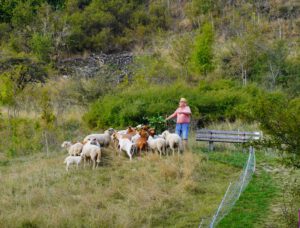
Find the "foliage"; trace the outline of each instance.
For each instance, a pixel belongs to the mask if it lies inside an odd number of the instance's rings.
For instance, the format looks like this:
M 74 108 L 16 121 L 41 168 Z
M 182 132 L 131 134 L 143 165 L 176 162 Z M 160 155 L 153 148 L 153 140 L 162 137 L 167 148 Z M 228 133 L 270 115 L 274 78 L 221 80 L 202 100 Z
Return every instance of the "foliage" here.
M 182 72 L 181 73 L 182 76 L 188 77 L 189 75 L 189 71 L 188 67 L 189 63 L 191 60 L 191 54 L 193 46 L 192 42 L 189 41 L 192 39 L 191 35 L 187 34 L 184 34 L 179 37 L 176 37 L 172 42 L 170 53 L 171 58 L 180 66 Z
M 42 125 L 46 124 L 38 118 L 34 120 L 27 119 L 21 118 L 2 118 L 0 128 L 0 150 L 2 155 L 5 154 L 8 158 L 25 156 L 40 153 L 44 151 L 46 147 L 44 139 L 44 134 L 45 127 Z M 60 124 L 55 124 L 54 128 L 48 130 L 48 138 L 49 148 L 51 151 L 60 149 L 61 143 L 65 140 L 78 139 L 83 137 L 84 133 L 82 132 L 84 128 L 78 121 L 71 120 L 67 120 Z
M 297 227 L 299 220 L 298 222 L 298 217 L 296 212 L 299 210 L 300 194 L 300 179 L 294 178 L 289 177 L 282 190 L 282 218 L 285 222 L 285 224 L 289 227 Z
M 50 127 L 53 126 L 54 122 L 56 119 L 51 101 L 49 94 L 49 90 L 48 92 L 46 89 L 44 89 L 40 97 L 40 104 L 42 112 L 41 114 L 41 118 L 44 123 L 46 127 Z
M 174 112 L 178 104 L 179 97 L 186 97 L 192 110 L 194 119 L 201 117 L 206 121 L 230 119 L 235 119 L 236 116 L 234 108 L 246 101 L 248 96 L 248 87 L 243 90 L 238 90 L 236 85 L 230 81 L 219 81 L 214 83 L 200 82 L 200 86 L 195 87 L 191 87 L 184 82 L 180 81 L 171 85 L 153 85 L 150 87 L 141 88 L 139 84 L 134 84 L 115 95 L 107 95 L 92 104 L 89 110 L 84 117 L 85 122 L 91 127 L 105 128 L 111 125 L 115 127 L 141 124 L 145 122 L 145 117 L 150 117 L 159 115 L 163 116 Z
M 36 34 L 33 34 L 30 45 L 33 52 L 40 60 L 45 61 L 50 61 L 50 58 L 52 50 L 52 41 L 50 36 L 48 35 L 43 35 L 35 33 Z
M 133 0 L 129 1 L 123 1 L 119 0 L 115 1 L 93 0 L 83 1 L 71 0 L 67 1 L 63 0 L 48 0 L 12 1 L 2 0 L 0 6 L 1 15 L 0 20 L 4 25 L 8 25 L 13 30 L 9 31 L 9 36 L 5 38 L 9 40 L 10 47 L 18 52 L 33 52 L 41 59 L 46 60 L 53 59 L 57 52 L 81 52 L 87 50 L 101 52 L 106 52 L 126 50 L 135 43 L 142 45 L 150 40 L 147 38 L 155 31 L 160 29 L 165 30 L 169 28 L 169 21 L 164 2 L 158 1 L 152 1 L 147 5 L 140 1 Z M 7 30 L 5 26 L 2 29 Z M 61 42 L 63 44 L 58 47 Z
M 195 39 L 194 50 L 192 58 L 193 64 L 197 71 L 205 75 L 206 75 L 211 71 L 212 71 L 214 67 L 213 60 L 214 56 L 213 54 L 214 32 L 212 25 L 208 23 L 207 23 L 202 26 L 201 31 L 197 36 Z
M 152 55 L 147 55 L 139 56 L 135 58 L 133 66 L 131 67 L 134 75 L 134 78 L 135 82 L 143 83 L 164 84 L 169 83 L 173 81 L 176 79 L 180 78 L 179 72 L 175 69 L 168 63 L 166 59 L 161 56 L 159 56 L 154 54 Z
M 159 134 L 163 132 L 165 130 L 166 126 L 165 118 L 163 116 L 157 115 L 159 116 L 155 116 L 146 118 L 147 122 L 148 121 L 149 126 L 155 128 L 157 134 Z
M 300 98 L 289 99 L 283 93 L 277 92 L 268 94 L 264 93 L 260 96 L 254 101 L 250 102 L 245 110 L 248 109 L 244 113 L 247 119 L 255 120 L 259 122 L 262 129 L 271 138 L 266 138 L 264 142 L 265 146 L 278 148 L 283 154 L 284 162 L 288 164 L 293 166 L 300 167 L 299 160 L 300 162 L 300 144 Z M 283 153 L 286 152 L 287 154 Z
M 25 60 L 15 59 L 11 59 L 9 60 L 3 61 L 2 69 L 2 73 L 0 75 L 0 90 L 1 88 L 0 97 L 0 103 L 10 106 L 15 106 L 17 102 L 18 96 L 22 96 L 24 90 L 28 85 L 36 83 L 45 82 L 47 75 L 47 70 L 42 66 L 38 64 Z

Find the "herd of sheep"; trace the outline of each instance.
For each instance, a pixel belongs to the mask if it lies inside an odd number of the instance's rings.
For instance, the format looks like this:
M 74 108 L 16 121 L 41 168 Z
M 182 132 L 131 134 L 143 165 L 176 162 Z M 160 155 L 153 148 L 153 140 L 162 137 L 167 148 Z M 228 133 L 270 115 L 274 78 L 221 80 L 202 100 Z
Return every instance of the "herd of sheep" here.
M 183 151 L 182 141 L 179 135 L 165 131 L 160 135 L 155 135 L 155 129 L 145 125 L 140 125 L 134 128 L 129 126 L 126 130 L 120 130 L 118 131 L 110 128 L 101 134 L 96 133 L 88 135 L 84 138 L 82 142 L 72 143 L 68 141 L 62 143 L 61 147 L 67 149 L 69 156 L 65 158 L 66 170 L 68 171 L 70 165 L 74 164 L 78 167 L 82 161 L 85 167 L 87 161 L 92 163 L 93 169 L 97 167 L 101 159 L 101 148 L 106 147 L 112 147 L 120 155 L 123 150 L 131 160 L 136 153 L 140 158 L 142 153 L 150 151 L 154 152 L 158 152 L 160 156 L 169 154 L 168 147 L 174 156 L 176 149 L 178 154 Z

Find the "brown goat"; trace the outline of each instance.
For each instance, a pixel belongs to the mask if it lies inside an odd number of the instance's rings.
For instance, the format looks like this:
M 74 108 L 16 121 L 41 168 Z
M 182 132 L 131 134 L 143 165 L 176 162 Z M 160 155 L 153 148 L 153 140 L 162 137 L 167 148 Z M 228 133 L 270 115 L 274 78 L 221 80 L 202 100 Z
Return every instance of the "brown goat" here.
M 137 138 L 136 144 L 138 151 L 139 157 L 141 157 L 141 153 L 143 149 L 145 151 L 147 148 L 147 141 L 149 136 L 147 131 L 143 129 L 139 132 L 139 133 L 141 137 L 138 140 Z

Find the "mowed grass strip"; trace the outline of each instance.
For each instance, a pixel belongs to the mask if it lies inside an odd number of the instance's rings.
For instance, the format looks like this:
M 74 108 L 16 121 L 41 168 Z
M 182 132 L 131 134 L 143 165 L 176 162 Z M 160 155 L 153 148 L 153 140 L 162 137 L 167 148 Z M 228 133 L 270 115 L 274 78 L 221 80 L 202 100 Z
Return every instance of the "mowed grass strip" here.
M 181 156 L 167 157 L 160 159 L 158 155 L 147 155 L 140 160 L 134 159 L 131 163 L 127 158 L 115 156 L 113 152 L 106 150 L 102 159 L 101 167 L 93 171 L 90 167 L 77 169 L 73 168 L 68 174 L 63 163 L 65 156 L 57 153 L 50 156 L 39 155 L 23 158 L 21 162 L 17 160 L 10 160 L 6 166 L 0 166 L 0 227 L 113 227 L 194 227 L 198 225 L 201 217 L 205 217 L 213 213 L 220 201 L 230 181 L 235 180 L 240 173 L 240 169 L 213 161 L 207 161 L 201 153 L 187 153 Z
M 255 173 L 251 181 L 235 205 L 230 213 L 219 223 L 217 227 L 222 227 L 238 228 L 242 227 L 244 228 L 259 227 L 264 218 L 268 214 L 268 210 L 277 191 L 278 190 L 271 176 L 267 172 L 263 171 L 261 172 Z

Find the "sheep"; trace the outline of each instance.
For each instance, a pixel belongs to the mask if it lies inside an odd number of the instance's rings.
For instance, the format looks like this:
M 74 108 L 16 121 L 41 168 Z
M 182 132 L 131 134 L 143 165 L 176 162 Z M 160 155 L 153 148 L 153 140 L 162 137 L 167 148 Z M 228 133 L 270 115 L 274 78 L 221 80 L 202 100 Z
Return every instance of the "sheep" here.
M 93 168 L 94 170 L 99 163 L 100 163 L 101 157 L 101 149 L 100 145 L 97 140 L 97 139 L 93 138 L 95 139 L 88 140 L 88 141 L 83 147 L 81 155 L 84 160 L 84 167 L 86 162 L 86 161 L 89 157 L 92 160 L 93 164 Z
M 139 136 L 141 135 L 138 134 L 134 135 L 131 139 L 132 143 L 134 143 L 135 145 L 136 141 L 141 137 Z
M 95 138 L 99 143 L 101 147 L 108 147 L 110 145 L 111 139 L 112 134 L 115 132 L 113 128 L 111 128 L 107 130 L 102 134 L 96 134 L 98 133 L 91 134 L 85 137 L 83 141 L 84 144 L 88 142 L 89 139 L 93 139 Z
M 154 138 L 153 136 L 149 136 L 148 141 L 147 141 L 149 146 L 152 151 L 153 151 L 157 150 L 159 153 L 161 158 L 162 153 L 165 153 L 166 145 L 166 140 L 162 138 Z
M 126 138 L 130 140 L 131 140 L 133 136 L 134 136 L 138 133 L 137 132 L 134 128 L 130 127 L 129 127 L 125 130 L 118 131 L 113 133 L 112 136 L 114 142 L 118 142 L 120 138 Z
M 119 156 L 123 149 L 126 152 L 130 159 L 131 162 L 132 158 L 132 152 L 131 154 L 134 145 L 129 139 L 125 138 L 120 138 L 119 141 Z
M 171 133 L 167 130 L 163 132 L 162 135 L 166 141 L 167 146 L 169 146 L 173 153 L 174 156 L 175 152 L 175 148 L 177 147 L 178 153 L 179 156 L 180 152 L 181 150 L 182 152 L 182 141 L 179 135 L 174 133 Z
M 79 156 L 82 150 L 83 146 L 83 144 L 79 142 L 78 142 L 74 144 L 72 144 L 72 143 L 68 141 L 64 141 L 61 146 L 62 148 L 66 148 L 70 156 Z
M 66 157 L 64 161 L 64 164 L 66 164 L 66 170 L 68 173 L 69 167 L 72 164 L 76 164 L 77 166 L 77 170 L 80 163 L 81 163 L 82 157 L 80 156 L 73 156 L 69 155 L 71 156 Z

